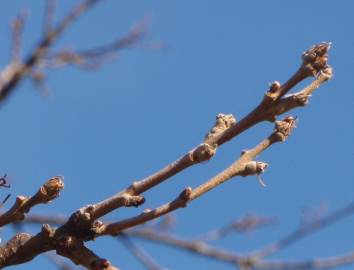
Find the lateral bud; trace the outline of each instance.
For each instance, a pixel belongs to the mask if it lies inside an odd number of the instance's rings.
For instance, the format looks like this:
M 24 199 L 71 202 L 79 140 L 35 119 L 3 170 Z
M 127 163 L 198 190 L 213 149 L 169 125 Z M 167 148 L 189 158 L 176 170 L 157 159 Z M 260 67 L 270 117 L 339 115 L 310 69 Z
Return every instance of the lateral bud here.
M 214 125 L 205 137 L 205 138 L 204 142 L 208 144 L 209 144 L 211 140 L 219 135 L 223 132 L 228 129 L 236 123 L 236 118 L 231 114 L 227 114 L 219 113 L 216 117 L 216 121 Z
M 192 161 L 196 163 L 199 163 L 210 160 L 215 154 L 217 149 L 217 145 L 210 145 L 206 143 L 203 143 L 189 153 L 189 156 Z
M 291 134 L 292 130 L 296 127 L 296 123 L 297 117 L 289 116 L 286 117 L 282 119 L 284 120 L 276 121 L 275 123 L 275 127 L 274 132 L 273 134 L 276 141 L 281 141 L 279 142 L 285 141 L 290 134 Z
M 281 85 L 279 81 L 275 81 L 273 82 L 269 85 L 269 89 L 268 92 L 270 93 L 274 93 L 278 91 L 280 89 Z
M 264 172 L 269 165 L 267 163 L 259 161 L 248 161 L 250 162 L 246 163 L 243 173 L 240 175 L 244 177 L 252 175 L 257 175 L 257 179 L 261 186 L 266 187 L 266 185 L 260 175 Z
M 61 176 L 55 176 L 49 180 L 40 188 L 39 193 L 38 193 L 43 203 L 47 203 L 53 200 L 58 197 L 60 192 L 64 187 L 63 177 Z
M 248 161 L 250 162 L 246 163 L 243 173 L 241 175 L 244 177 L 251 175 L 256 175 L 263 173 L 268 166 L 268 164 L 264 162 L 258 161 Z
M 275 81 L 269 84 L 269 88 L 266 92 L 265 94 L 262 102 L 269 105 L 269 104 L 273 102 L 277 99 L 279 92 L 281 88 L 281 85 L 279 81 Z M 276 120 L 271 120 L 272 122 Z

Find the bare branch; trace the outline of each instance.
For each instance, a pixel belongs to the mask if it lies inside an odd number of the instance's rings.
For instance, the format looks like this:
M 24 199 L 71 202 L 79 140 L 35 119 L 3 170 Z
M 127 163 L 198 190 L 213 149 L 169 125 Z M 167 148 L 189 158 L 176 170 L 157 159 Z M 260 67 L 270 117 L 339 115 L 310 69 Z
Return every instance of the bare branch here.
M 0 208 L 6 203 L 11 196 L 9 193 L 3 200 L 0 205 Z
M 80 68 L 88 69 L 92 69 L 97 68 L 104 63 L 110 60 L 121 50 L 132 47 L 144 37 L 147 31 L 147 28 L 145 22 L 143 22 L 133 27 L 133 29 L 124 36 L 117 39 L 110 43 L 93 48 L 88 49 L 80 51 L 62 50 L 58 52 L 50 53 L 39 64 L 40 68 L 60 68 L 64 67 L 68 65 L 72 65 L 76 66 Z
M 134 183 L 124 190 L 105 200 L 94 205 L 91 214 L 93 219 L 101 217 L 113 210 L 123 206 L 121 197 L 126 195 L 135 196 L 140 194 L 150 189 L 187 168 L 198 163 L 211 159 L 215 153 L 218 146 L 223 144 L 249 128 L 262 121 L 274 121 L 279 112 L 272 108 L 278 103 L 282 101 L 281 97 L 297 84 L 308 77 L 320 74 L 310 88 L 315 88 L 325 81 L 331 78 L 330 68 L 327 64 L 327 52 L 330 47 L 330 43 L 321 43 L 313 47 L 303 54 L 303 62 L 298 71 L 283 85 L 276 83 L 272 85 L 259 105 L 243 119 L 237 123 L 233 116 L 227 115 L 220 115 L 220 118 L 207 136 L 204 142 L 192 150 L 176 161 L 150 176 Z M 197 196 L 197 192 L 194 192 L 193 196 Z M 287 108 L 281 112 L 287 111 Z
M 321 217 L 312 223 L 306 223 L 306 225 L 278 241 L 258 250 L 242 255 L 236 253 L 215 248 L 198 239 L 194 240 L 189 240 L 174 236 L 168 233 L 159 232 L 154 229 L 146 227 L 139 229 L 131 229 L 124 231 L 127 235 L 160 243 L 183 249 L 201 255 L 236 264 L 251 264 L 254 269 L 300 269 L 323 268 L 327 268 L 353 263 L 353 253 L 351 253 L 332 258 L 320 259 L 315 259 L 303 261 L 295 261 L 291 262 L 283 261 L 267 261 L 260 259 L 275 253 L 281 249 L 286 247 L 319 230 L 331 225 L 340 220 L 354 213 L 354 201 L 347 206 L 337 210 L 329 215 Z M 35 215 L 29 215 L 25 222 L 43 223 L 62 224 L 66 219 L 59 217 L 46 217 Z
M 346 254 L 334 257 L 320 258 L 316 258 L 308 260 L 287 261 L 283 260 L 265 260 L 255 257 L 251 254 L 243 254 L 243 255 L 211 246 L 201 241 L 184 239 L 170 234 L 158 232 L 151 229 L 146 228 L 144 229 L 136 229 L 128 230 L 126 233 L 131 236 L 163 244 L 183 250 L 191 252 L 198 255 L 237 265 L 242 269 L 260 269 L 279 270 L 322 269 L 331 268 L 351 264 L 354 262 L 354 252 L 350 252 Z
M 244 151 L 241 156 L 241 157 L 225 170 L 213 178 L 198 187 L 194 189 L 190 197 L 190 200 L 193 200 L 228 180 L 235 176 L 245 176 L 258 174 L 262 173 L 267 166 L 264 162 L 257 162 L 253 161 L 254 158 L 273 144 L 277 142 L 281 142 L 285 140 L 290 134 L 292 130 L 295 126 L 295 119 L 292 117 L 286 117 L 281 121 L 277 121 L 276 123 L 274 132 L 267 138 L 251 150 Z
M 111 235 L 115 235 L 126 229 L 139 225 L 167 214 L 177 209 L 181 208 L 186 207 L 188 201 L 190 201 L 190 197 L 192 190 L 189 186 L 188 188 L 184 189 L 176 199 L 157 208 L 153 210 L 144 211 L 143 213 L 134 217 L 123 220 L 119 222 L 107 224 L 103 224 L 98 228 L 96 230 L 96 236 Z
M 57 0 L 46 0 L 46 4 L 44 16 L 43 23 L 43 33 L 45 34 L 52 31 L 52 27 L 54 19 L 55 9 L 56 11 Z
M 108 235 L 106 234 L 112 235 L 116 234 L 126 229 L 146 222 L 159 217 L 183 207 L 186 207 L 189 202 L 197 198 L 230 179 L 236 176 L 246 176 L 263 173 L 265 167 L 264 163 L 251 161 L 258 155 L 274 143 L 284 141 L 290 134 L 295 125 L 295 121 L 293 117 L 286 117 L 283 121 L 276 121 L 275 130 L 268 138 L 264 140 L 258 145 L 252 149 L 243 153 L 241 157 L 225 170 L 203 184 L 192 190 L 192 188 L 188 187 L 174 200 L 151 211 L 145 212 L 139 215 L 119 222 L 108 224 L 104 224 L 96 229 L 97 236 Z M 94 211 L 94 208 L 91 213 Z
M 57 248 L 57 253 L 60 255 L 68 258 L 76 264 L 81 265 L 91 270 L 119 270 L 119 269 L 111 265 L 111 263 L 107 260 L 99 257 L 86 247 L 84 245 L 82 241 L 72 236 L 70 236 L 61 238 Z
M 148 254 L 147 255 L 146 251 L 134 243 L 127 235 L 122 233 L 123 234 L 121 234 L 117 236 L 121 243 L 123 243 L 126 248 L 137 258 L 146 269 L 151 270 L 163 270 L 164 268 L 158 265 L 156 261 Z
M 59 196 L 59 192 L 63 189 L 64 185 L 61 177 L 57 176 L 47 181 L 37 192 L 36 194 L 29 198 L 22 196 L 18 196 L 12 208 L 0 216 L 0 227 L 13 222 L 22 220 L 25 218 L 25 214 L 29 212 L 31 208 L 38 204 L 44 204 L 49 202 Z
M 43 225 L 41 232 L 34 236 L 23 233 L 18 234 L 5 244 L 4 246 L 0 247 L 0 268 L 12 265 L 24 263 L 31 260 L 39 254 L 52 250 L 56 250 L 57 254 L 68 258 L 75 263 L 83 266 L 91 270 L 118 270 L 117 268 L 113 267 L 109 261 L 101 258 L 84 246 L 80 233 L 77 230 L 77 228 L 70 227 L 65 225 L 58 229 L 54 229 L 47 225 Z M 75 228 L 77 235 L 74 235 Z
M 166 173 L 171 176 L 178 170 L 184 168 L 185 162 L 193 161 L 193 163 L 198 163 L 202 160 L 206 160 L 215 153 L 215 148 L 204 142 L 195 152 L 189 154 L 188 157 L 184 157 L 180 160 L 170 165 L 163 170 L 163 175 L 158 173 L 158 177 L 150 178 L 137 182 L 135 182 L 125 190 L 107 199 L 92 206 L 90 212 L 92 219 L 96 219 L 110 212 L 115 209 L 126 205 L 121 202 L 125 202 L 124 198 L 133 196 L 129 194 L 139 194 L 163 181 L 167 175 Z M 284 130 L 279 132 L 276 132 L 259 145 L 255 152 L 244 153 L 242 156 L 243 157 L 240 165 L 232 165 L 229 172 L 219 176 L 222 178 L 227 177 L 223 180 L 214 179 L 215 183 L 205 183 L 205 186 L 199 187 L 194 191 L 193 190 L 192 199 L 202 195 L 197 193 L 203 191 L 199 189 L 209 188 L 207 191 L 213 187 L 213 185 L 218 185 L 235 175 L 236 173 L 248 175 L 251 173 L 244 169 L 251 169 L 252 162 L 246 168 L 244 163 L 249 161 L 272 144 L 278 141 L 285 139 L 289 134 L 281 135 Z M 281 123 L 285 123 L 286 128 L 292 128 L 294 123 L 293 118 L 286 118 L 282 121 L 278 121 L 277 124 Z M 265 164 L 258 162 L 254 171 L 253 174 L 260 174 L 265 167 Z M 234 126 L 234 124 L 225 125 L 226 130 Z M 208 142 L 214 136 L 207 135 L 206 140 Z M 288 129 L 284 132 L 290 132 Z M 218 122 L 214 125 L 217 126 Z M 231 171 L 235 169 L 235 172 Z M 227 175 L 231 173 L 233 175 Z
M 235 220 L 229 224 L 226 225 L 218 229 L 210 231 L 196 238 L 197 240 L 202 241 L 213 241 L 218 240 L 227 236 L 231 233 L 236 232 L 246 232 L 266 226 L 268 226 L 276 224 L 276 218 L 265 217 L 256 215 L 246 215 L 245 217 Z
M 130 236 L 152 241 L 167 245 L 187 251 L 189 251 L 198 255 L 204 256 L 231 263 L 237 265 L 243 262 L 244 256 L 228 250 L 224 250 L 219 248 L 216 248 L 202 241 L 194 240 L 189 240 L 174 236 L 168 233 L 158 232 L 155 230 L 147 228 L 142 229 L 135 229 L 127 230 L 126 233 Z
M 330 47 L 331 43 L 320 43 L 311 48 L 303 54 L 303 62 L 298 70 L 287 82 L 282 85 L 278 84 L 272 84 L 262 101 L 255 109 L 239 122 L 235 125 L 220 135 L 215 141 L 218 145 L 225 143 L 245 130 L 260 122 L 268 120 L 274 121 L 276 119 L 276 115 L 272 118 L 265 118 L 264 112 L 282 97 L 296 85 L 307 78 L 319 74 L 323 70 L 327 70 L 329 67 L 327 63 L 328 57 L 327 53 Z
M 308 103 L 311 96 L 313 92 L 317 89 L 325 82 L 329 80 L 332 76 L 332 71 L 331 67 L 321 71 L 313 82 L 299 92 L 292 94 L 281 99 L 275 104 L 266 111 L 264 113 L 268 119 L 272 120 L 275 116 L 280 115 L 293 109 L 297 107 L 306 106 Z
M 304 79 L 311 76 L 319 75 L 308 91 L 312 91 L 324 81 L 329 79 L 331 74 L 327 62 L 327 51 L 330 45 L 322 43 L 312 48 L 303 54 L 303 63 L 297 72 L 283 86 L 276 82 L 272 85 L 260 104 L 252 112 L 239 122 L 229 115 L 219 115 L 214 126 L 206 137 L 203 143 L 189 152 L 179 160 L 169 165 L 155 174 L 133 184 L 121 192 L 105 200 L 93 205 L 86 206 L 73 213 L 65 223 L 57 229 L 52 229 L 48 225 L 44 225 L 41 232 L 34 236 L 20 234 L 21 241 L 10 240 L 5 246 L 0 248 L 0 268 L 11 265 L 25 262 L 48 250 L 56 250 L 58 254 L 67 257 L 77 264 L 81 264 L 89 269 L 116 269 L 107 261 L 100 258 L 85 247 L 83 242 L 92 240 L 98 236 L 119 234 L 124 230 L 162 216 L 182 207 L 186 207 L 189 202 L 199 197 L 235 176 L 241 176 L 258 175 L 264 172 L 268 164 L 252 160 L 258 155 L 274 143 L 283 141 L 288 137 L 295 125 L 296 117 L 287 117 L 280 121 L 275 121 L 275 130 L 271 135 L 251 150 L 243 152 L 240 158 L 229 167 L 203 184 L 194 189 L 188 187 L 174 200 L 151 211 L 146 211 L 137 216 L 114 223 L 104 224 L 97 219 L 119 207 L 126 206 L 138 206 L 144 203 L 144 198 L 140 194 L 153 187 L 179 172 L 192 165 L 211 159 L 218 147 L 250 127 L 262 121 L 275 120 L 278 112 L 270 109 L 286 98 L 282 98 L 291 88 Z M 35 51 L 22 66 L 25 73 L 19 72 L 19 77 L 11 82 L 10 88 L 0 88 L 11 91 L 22 78 L 23 74 L 27 74 L 45 57 L 50 46 L 71 22 L 89 7 L 99 1 L 87 0 L 60 22 L 56 28 L 47 34 Z M 25 198 L 16 203 L 10 210 L 0 217 L 5 220 L 4 224 L 22 219 L 25 213 L 35 204 L 49 201 L 37 194 L 29 199 Z M 217 253 L 214 248 L 206 248 L 207 252 L 218 256 L 222 254 L 239 265 L 245 266 L 252 263 L 249 257 L 239 257 L 234 254 Z M 6 74 L 10 79 L 12 75 L 5 70 L 1 75 Z M 198 251 L 203 253 L 204 246 L 199 246 Z M 103 47 L 103 51 L 108 50 L 112 47 Z M 0 90 L 0 102 L 3 94 Z M 94 51 L 88 55 L 96 55 Z M 190 249 L 197 248 L 193 245 Z M 97 51 L 101 55 L 101 49 Z
M 48 234 L 41 232 L 35 236 L 25 233 L 20 233 L 16 235 L 11 239 L 4 245 L 0 247 L 0 267 L 1 269 L 8 266 L 13 265 L 25 263 L 31 260 L 39 254 L 46 252 L 53 249 L 53 244 Z
M 65 262 L 61 259 L 60 259 L 61 257 L 52 253 L 47 253 L 45 254 L 49 261 L 53 263 L 58 269 L 65 270 L 76 270 L 76 268 L 72 267 L 72 266 Z
M 236 264 L 251 264 L 254 269 L 298 269 L 327 268 L 352 263 L 353 261 L 352 253 L 333 258 L 306 260 L 308 261 L 296 261 L 292 262 L 280 261 L 266 261 L 259 258 L 275 253 L 281 248 L 294 243 L 304 237 L 336 222 L 354 213 L 354 203 L 352 203 L 341 209 L 336 210 L 335 212 L 301 228 L 288 236 L 277 242 L 257 251 L 242 255 L 212 247 L 199 240 L 186 240 L 170 235 L 172 234 L 158 232 L 150 228 L 135 229 L 127 230 L 126 233 L 130 236 L 159 242 L 190 251 L 201 255 Z M 65 219 L 51 217 L 46 219 L 40 216 L 35 216 L 31 218 L 32 214 L 27 221 L 31 222 L 36 221 L 40 223 L 45 222 L 52 222 L 60 225 Z
M 54 29 L 46 34 L 39 43 L 38 45 L 30 55 L 23 63 L 19 64 L 10 63 L 0 74 L 0 102 L 3 102 L 8 96 L 15 89 L 18 84 L 36 65 L 46 54 L 50 46 L 59 38 L 66 28 L 72 24 L 78 17 L 101 0 L 86 0 L 76 7 L 67 15 L 62 19 Z
M 46 215 L 32 214 L 28 214 L 23 222 L 23 223 L 32 225 L 37 224 L 41 224 L 39 225 L 45 224 L 49 224 L 55 226 L 59 226 L 65 224 L 65 223 L 68 219 L 67 217 L 59 215 L 52 215 L 48 216 Z
M 319 269 L 332 269 L 341 266 L 352 264 L 354 261 L 354 251 L 345 254 L 331 257 L 323 258 L 317 258 L 308 260 L 300 261 L 272 261 L 256 260 L 252 263 L 252 267 L 256 269 L 280 270 L 296 270 Z
M 140 196 L 141 195 L 135 196 L 133 196 L 123 192 L 122 194 L 119 194 L 119 196 L 115 196 L 102 201 L 94 205 L 90 205 L 86 210 L 90 213 L 92 221 L 93 220 L 94 220 L 122 206 L 129 207 L 133 206 L 136 207 L 144 203 L 145 201 L 144 197 Z
M 12 25 L 12 32 L 11 57 L 11 61 L 15 63 L 19 63 L 21 58 L 21 51 L 22 43 L 21 45 L 22 34 L 24 26 L 25 21 L 27 16 L 26 12 L 22 11 L 13 21 L 11 27 Z
M 263 257 L 271 255 L 288 246 L 298 241 L 306 236 L 326 227 L 354 213 L 354 202 L 353 202 L 343 208 L 339 209 L 328 215 L 317 219 L 310 223 L 307 223 L 300 227 L 296 230 L 290 234 L 281 239 L 262 248 L 256 251 L 252 252 L 252 257 Z

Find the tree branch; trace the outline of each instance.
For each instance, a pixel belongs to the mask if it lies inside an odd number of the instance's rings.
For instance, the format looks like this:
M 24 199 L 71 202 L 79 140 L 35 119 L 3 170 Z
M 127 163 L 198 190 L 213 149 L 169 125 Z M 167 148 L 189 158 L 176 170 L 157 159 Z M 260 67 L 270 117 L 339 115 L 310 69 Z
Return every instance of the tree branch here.
M 12 27 L 12 32 L 11 57 L 11 61 L 15 63 L 19 63 L 21 58 L 21 54 L 22 44 L 21 45 L 22 34 L 26 18 L 26 13 L 23 11 L 14 19 L 11 25 Z
M 63 188 L 64 184 L 60 176 L 56 176 L 47 181 L 37 192 L 36 194 L 29 198 L 22 196 L 18 196 L 13 206 L 6 212 L 0 216 L 0 227 L 10 223 L 22 220 L 25 218 L 25 214 L 29 212 L 31 208 L 38 204 L 45 204 L 53 200 L 58 197 L 60 192 Z
M 233 252 L 214 247 L 202 241 L 196 240 L 189 240 L 174 236 L 174 235 L 167 233 L 158 232 L 155 230 L 147 228 L 142 229 L 131 229 L 126 231 L 126 234 L 132 237 L 136 237 L 142 239 L 156 242 L 162 244 L 167 245 L 187 251 L 203 256 L 234 264 L 235 265 L 242 263 L 244 259 L 245 259 L 243 255 Z
M 341 208 L 326 216 L 318 219 L 312 222 L 299 227 L 298 229 L 283 238 L 260 249 L 256 251 L 252 252 L 252 256 L 258 258 L 267 256 L 271 255 L 288 246 L 298 241 L 306 236 L 326 227 L 354 213 L 354 202 L 353 202 L 343 208 Z
M 196 240 L 203 241 L 213 241 L 218 240 L 227 236 L 233 232 L 246 232 L 266 226 L 274 225 L 278 221 L 274 218 L 255 215 L 246 215 L 244 218 L 237 219 L 226 225 L 222 227 L 208 232 L 196 238 Z
M 135 26 L 132 30 L 122 37 L 118 38 L 112 42 L 100 46 L 79 51 L 63 50 L 56 52 L 48 53 L 47 57 L 43 58 L 39 66 L 41 68 L 60 68 L 64 67 L 68 65 L 72 65 L 76 66 L 80 68 L 88 69 L 92 69 L 97 68 L 104 63 L 112 59 L 118 51 L 131 47 L 141 40 L 145 35 L 148 30 L 144 21 Z
M 276 121 L 274 132 L 267 138 L 254 148 L 248 151 L 243 152 L 240 158 L 228 168 L 208 181 L 194 189 L 188 187 L 174 200 L 151 211 L 145 212 L 137 216 L 114 223 L 108 224 L 103 224 L 97 219 L 119 207 L 126 206 L 140 206 L 145 200 L 140 194 L 190 166 L 210 159 L 215 154 L 216 148 L 248 128 L 262 121 L 269 120 L 273 121 L 277 118 L 274 110 L 274 118 L 267 112 L 285 98 L 282 98 L 292 87 L 307 77 L 319 75 L 315 81 L 309 89 L 313 89 L 320 85 L 319 79 L 322 73 L 327 75 L 326 80 L 330 78 L 331 72 L 324 72 L 329 69 L 327 65 L 327 52 L 330 44 L 324 43 L 315 46 L 303 54 L 303 64 L 291 79 L 282 86 L 276 83 L 272 85 L 261 102 L 254 111 L 237 123 L 232 115 L 219 115 L 214 126 L 206 137 L 203 143 L 189 152 L 179 160 L 169 165 L 155 174 L 133 184 L 121 192 L 105 200 L 93 205 L 86 206 L 73 213 L 67 221 L 57 229 L 52 229 L 48 225 L 44 225 L 41 232 L 34 236 L 21 234 L 21 241 L 9 241 L 15 248 L 10 248 L 6 245 L 0 248 L 0 267 L 23 263 L 48 250 L 55 250 L 60 254 L 69 258 L 76 263 L 83 265 L 89 269 L 96 269 L 96 265 L 110 269 L 116 269 L 105 260 L 101 259 L 84 246 L 84 242 L 92 240 L 96 237 L 104 235 L 115 235 L 126 229 L 159 217 L 179 208 L 187 206 L 188 203 L 235 176 L 259 175 L 267 168 L 267 163 L 252 161 L 255 157 L 274 143 L 284 141 L 289 135 L 295 124 L 295 118 L 287 117 L 280 121 Z M 66 17 L 40 44 L 36 51 L 23 65 L 27 68 L 36 65 L 45 55 L 48 47 L 57 37 L 79 14 L 98 1 L 87 1 L 80 6 Z M 34 199 L 29 199 L 25 205 L 16 206 L 11 212 L 24 213 L 37 203 L 41 197 L 36 194 Z M 10 90 L 20 81 L 21 76 L 12 82 Z M 3 94 L 0 90 L 0 102 Z
M 354 261 L 354 251 L 345 254 L 331 257 L 323 258 L 318 258 L 307 260 L 301 261 L 271 261 L 257 260 L 252 263 L 252 267 L 256 269 L 279 270 L 296 270 L 319 269 L 332 269 L 341 266 L 352 264 Z
M 78 270 L 67 263 L 62 260 L 61 257 L 52 253 L 48 253 L 46 254 L 45 254 L 49 261 L 53 263 L 58 269 L 65 270 Z
M 320 72 L 314 81 L 309 85 L 300 91 L 296 93 L 292 94 L 281 99 L 273 106 L 268 109 L 264 114 L 266 119 L 267 118 L 271 120 L 275 116 L 280 115 L 293 109 L 299 107 L 305 106 L 309 103 L 309 99 L 314 91 L 320 87 L 323 83 L 329 80 L 332 76 L 332 68 L 326 68 Z
M 150 228 L 132 229 L 126 230 L 125 233 L 130 236 L 165 244 L 204 256 L 209 257 L 234 264 L 248 264 L 256 269 L 301 269 L 324 268 L 329 268 L 352 263 L 354 262 L 353 253 L 344 254 L 340 256 L 320 259 L 314 259 L 302 261 L 270 261 L 261 259 L 262 257 L 271 255 L 305 237 L 319 230 L 331 225 L 340 220 L 354 213 L 354 201 L 348 205 L 335 211 L 332 213 L 302 227 L 278 241 L 256 251 L 241 255 L 236 253 L 213 247 L 199 240 L 189 240 L 174 236 L 168 233 L 162 233 Z M 66 218 L 56 217 L 45 217 L 31 214 L 26 220 L 26 223 L 48 223 L 60 225 L 65 222 Z
M 118 235 L 118 239 L 141 263 L 146 269 L 151 270 L 161 270 L 166 269 L 158 265 L 156 261 L 148 254 L 141 248 L 132 241 L 131 241 L 130 237 L 125 234 L 121 233 L 123 234 Z
M 120 270 L 117 268 L 113 267 L 109 261 L 101 258 L 94 253 L 85 246 L 82 241 L 73 236 L 66 236 L 68 237 L 61 238 L 56 250 L 59 255 L 69 258 L 73 262 L 78 265 L 81 265 L 91 270 Z
M 46 54 L 50 46 L 59 38 L 66 28 L 72 24 L 78 17 L 101 0 L 86 0 L 76 7 L 67 15 L 62 19 L 54 29 L 46 33 L 35 49 L 23 63 L 16 63 L 12 62 L 1 72 L 0 77 L 0 103 L 4 101 L 16 88 L 16 87 L 22 80 L 35 66 Z
M 171 212 L 179 208 L 186 207 L 188 203 L 228 180 L 236 176 L 243 176 L 243 177 L 262 173 L 267 165 L 262 162 L 256 162 L 251 160 L 254 158 L 274 143 L 284 141 L 290 134 L 295 125 L 295 121 L 293 117 L 286 117 L 284 120 L 276 122 L 275 129 L 271 135 L 251 150 L 243 152 L 240 158 L 229 167 L 208 181 L 193 190 L 189 187 L 184 190 L 176 199 L 151 211 L 145 212 L 139 215 L 119 222 L 108 224 L 103 224 L 97 228 L 96 236 L 109 235 L 114 235 L 126 229 L 146 222 Z
M 289 261 L 277 260 L 264 260 L 263 257 L 272 255 L 284 248 L 295 243 L 305 237 L 337 222 L 354 213 L 354 201 L 348 205 L 333 212 L 311 223 L 304 225 L 292 233 L 278 241 L 258 250 L 241 255 L 213 247 L 199 240 L 188 240 L 166 233 L 162 233 L 150 228 L 134 229 L 127 230 L 125 233 L 132 237 L 136 237 L 147 240 L 167 245 L 198 254 L 234 264 L 245 265 L 252 269 L 277 269 L 281 270 L 292 269 L 297 269 L 332 268 L 343 265 L 354 263 L 354 252 L 350 252 L 346 254 L 334 257 L 322 258 L 318 258 L 307 260 Z
M 260 104 L 250 113 L 240 121 L 236 123 L 236 121 L 232 115 L 218 115 L 216 123 L 207 136 L 202 144 L 193 149 L 176 161 L 166 166 L 166 167 L 152 175 L 139 181 L 135 182 L 124 190 L 103 201 L 92 206 L 91 213 L 93 219 L 99 218 L 113 210 L 126 205 L 122 201 L 121 197 L 126 196 L 136 196 L 150 189 L 187 168 L 194 165 L 212 158 L 218 147 L 259 122 L 266 121 L 275 121 L 277 115 L 296 107 L 293 103 L 281 99 L 291 88 L 309 76 L 319 76 L 310 85 L 305 92 L 305 94 L 312 91 L 325 81 L 331 78 L 332 73 L 330 68 L 327 64 L 327 53 L 330 47 L 330 43 L 321 43 L 314 46 L 307 51 L 303 53 L 303 60 L 302 64 L 296 73 L 282 86 L 278 83 L 273 83 Z M 197 196 L 197 192 L 194 192 L 193 196 Z M 248 155 L 243 156 L 246 159 Z
M 211 246 L 201 241 L 184 239 L 167 233 L 163 233 L 150 229 L 136 229 L 132 230 L 128 230 L 126 233 L 131 236 L 167 245 L 202 256 L 239 266 L 242 269 L 258 269 L 281 270 L 290 270 L 294 269 L 298 270 L 313 269 L 319 269 L 334 268 L 340 266 L 351 264 L 354 262 L 354 251 L 334 257 L 320 258 L 316 258 L 308 260 L 287 261 L 285 260 L 265 260 L 255 257 L 251 254 L 240 254 Z
M 57 0 L 46 0 L 46 4 L 44 16 L 43 21 L 43 34 L 45 34 L 51 31 L 54 19 L 55 12 L 57 3 Z

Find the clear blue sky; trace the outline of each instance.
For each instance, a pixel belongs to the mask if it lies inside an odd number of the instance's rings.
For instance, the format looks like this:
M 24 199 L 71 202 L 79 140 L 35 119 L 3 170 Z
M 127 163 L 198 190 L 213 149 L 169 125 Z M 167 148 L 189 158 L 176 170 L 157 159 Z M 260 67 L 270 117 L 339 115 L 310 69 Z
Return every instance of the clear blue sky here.
M 147 176 L 180 156 L 200 142 L 219 112 L 232 113 L 239 119 L 258 104 L 269 82 L 276 80 L 283 82 L 298 68 L 301 53 L 313 44 L 323 41 L 333 41 L 333 46 L 330 52 L 330 62 L 336 75 L 314 95 L 308 107 L 293 112 L 299 117 L 298 128 L 285 144 L 276 145 L 258 158 L 271 164 L 264 176 L 268 188 L 261 188 L 255 177 L 230 181 L 176 213 L 177 223 L 174 233 L 188 237 L 198 235 L 248 213 L 279 217 L 280 224 L 245 235 L 233 235 L 215 245 L 243 252 L 259 247 L 279 238 L 297 227 L 303 208 L 325 205 L 329 211 L 345 205 L 353 200 L 354 114 L 354 57 L 352 52 L 354 47 L 354 4 L 350 1 L 199 1 L 120 1 L 106 0 L 88 13 L 68 31 L 58 44 L 62 47 L 83 49 L 109 41 L 114 37 L 124 34 L 131 26 L 145 16 L 150 18 L 149 41 L 161 41 L 168 45 L 166 49 L 158 51 L 138 49 L 123 52 L 118 60 L 105 66 L 97 72 L 84 72 L 71 68 L 49 72 L 47 81 L 53 95 L 48 99 L 44 98 L 26 80 L 0 111 L 1 135 L 0 173 L 7 173 L 11 178 L 13 199 L 18 194 L 31 195 L 46 180 L 55 175 L 64 175 L 66 186 L 59 199 L 49 205 L 36 207 L 35 213 L 58 213 L 67 214 L 84 205 L 98 201 L 122 189 L 134 180 Z M 269 134 L 273 127 L 266 123 L 244 133 L 236 139 L 220 148 L 214 159 L 206 164 L 193 167 L 146 194 L 147 201 L 144 207 L 155 207 L 173 198 L 186 186 L 194 187 L 211 177 L 234 161 L 242 149 L 252 147 Z M 273 257 L 281 259 L 297 259 L 340 254 L 354 249 L 352 229 L 354 224 L 353 216 L 304 240 Z M 1 3 L 0 46 L 0 61 L 3 66 L 7 63 L 9 50 L 9 23 L 21 8 L 29 8 L 30 16 L 24 36 L 25 52 L 34 47 L 40 35 L 44 1 L 6 0 Z M 143 242 L 142 246 L 165 267 L 172 269 L 234 269 L 229 265 Z M 98 254 L 106 257 L 122 269 L 143 269 L 141 265 L 114 240 L 100 239 L 89 244 Z M 55 269 L 42 256 L 27 264 L 16 269 Z M 108 217 L 115 220 L 134 214 L 137 210 L 118 210 Z M 58 17 L 64 14 L 76 1 L 59 1 Z M 8 240 L 10 229 L 2 232 L 3 241 Z

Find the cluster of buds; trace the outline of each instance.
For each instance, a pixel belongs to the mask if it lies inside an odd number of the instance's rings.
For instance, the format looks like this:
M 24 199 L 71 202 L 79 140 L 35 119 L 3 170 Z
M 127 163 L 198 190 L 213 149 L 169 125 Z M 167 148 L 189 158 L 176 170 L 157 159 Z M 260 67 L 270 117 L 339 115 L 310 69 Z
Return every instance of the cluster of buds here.
M 285 141 L 287 137 L 291 134 L 292 130 L 296 127 L 296 123 L 297 117 L 289 116 L 286 117 L 279 121 L 276 121 L 275 124 L 274 134 L 277 141 Z
M 315 76 L 321 72 L 329 67 L 327 63 L 328 59 L 328 54 L 327 54 L 331 46 L 331 42 L 323 42 L 321 43 L 316 45 L 312 47 L 308 50 L 303 53 L 302 57 L 303 63 L 303 67 L 305 67 L 308 71 L 310 76 Z
M 228 129 L 236 123 L 236 119 L 235 118 L 232 114 L 225 114 L 219 113 L 216 117 L 216 121 L 214 125 L 206 136 L 204 141 L 205 143 L 209 143 L 209 139 L 210 141 L 212 138 L 217 136 L 223 132 Z
M 42 186 L 38 192 L 35 196 L 39 197 L 42 203 L 46 203 L 50 202 L 59 196 L 60 191 L 64 188 L 63 176 L 55 176 L 49 180 L 44 184 Z

